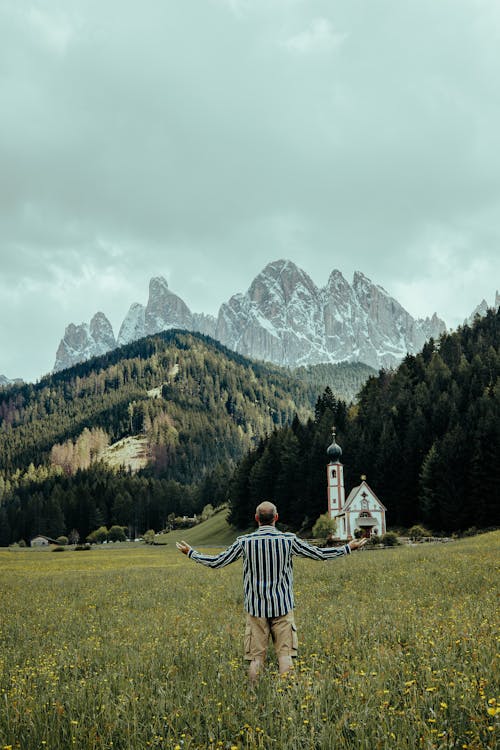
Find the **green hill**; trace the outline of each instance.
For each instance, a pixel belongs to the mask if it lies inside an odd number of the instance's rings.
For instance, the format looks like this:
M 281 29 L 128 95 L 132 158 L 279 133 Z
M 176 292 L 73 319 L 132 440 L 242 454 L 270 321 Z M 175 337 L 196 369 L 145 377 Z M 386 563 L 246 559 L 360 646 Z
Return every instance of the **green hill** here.
M 0 393 L 0 471 L 6 479 L 18 469 L 24 471 L 31 463 L 35 466 L 57 464 L 67 473 L 72 474 L 105 455 L 106 446 L 140 435 L 150 465 L 157 475 L 187 483 L 193 482 L 210 467 L 223 462 L 234 463 L 265 434 L 292 421 L 296 412 L 302 420 L 311 414 L 317 393 L 314 387 L 295 378 L 285 369 L 248 360 L 205 336 L 179 331 L 167 331 L 42 379 L 39 383 L 16 386 Z
M 227 520 L 228 510 L 224 510 L 219 512 L 199 525 L 189 529 L 180 529 L 172 531 L 161 537 L 160 541 L 164 541 L 170 544 L 175 544 L 176 541 L 184 540 L 194 547 L 226 546 L 230 545 L 241 532 L 228 524 Z

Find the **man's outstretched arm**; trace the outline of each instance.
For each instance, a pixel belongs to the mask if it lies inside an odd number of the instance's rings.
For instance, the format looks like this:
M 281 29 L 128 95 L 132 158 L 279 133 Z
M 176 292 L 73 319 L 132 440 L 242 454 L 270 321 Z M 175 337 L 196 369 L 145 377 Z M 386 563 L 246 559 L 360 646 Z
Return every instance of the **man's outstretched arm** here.
M 367 538 L 353 540 L 348 543 L 337 548 L 320 548 L 310 544 L 301 539 L 296 536 L 292 548 L 293 553 L 299 556 L 320 560 L 325 560 L 349 554 L 353 551 L 362 548 L 367 541 Z
M 194 550 L 186 541 L 176 542 L 176 546 L 179 551 L 186 555 L 191 559 L 208 567 L 217 568 L 223 567 L 237 560 L 242 555 L 242 549 L 237 539 L 232 545 L 222 552 L 217 555 L 205 555 Z

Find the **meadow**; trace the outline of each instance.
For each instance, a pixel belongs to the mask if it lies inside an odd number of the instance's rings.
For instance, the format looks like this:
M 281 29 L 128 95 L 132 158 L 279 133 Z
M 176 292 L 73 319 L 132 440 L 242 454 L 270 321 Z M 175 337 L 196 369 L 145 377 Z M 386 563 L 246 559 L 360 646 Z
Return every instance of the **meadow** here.
M 447 544 L 424 545 L 358 553 L 325 563 L 299 559 L 295 563 L 296 616 L 301 650 L 293 673 L 285 679 L 278 677 L 272 657 L 255 692 L 246 685 L 246 665 L 242 658 L 243 610 L 240 562 L 218 571 L 202 568 L 175 551 L 172 538 L 165 547 L 107 547 L 83 551 L 0 550 L 0 750 L 79 750 L 164 748 L 170 750 L 314 749 L 347 748 L 410 750 L 456 748 L 474 750 L 497 747 L 499 638 L 498 627 L 498 572 L 500 531 Z

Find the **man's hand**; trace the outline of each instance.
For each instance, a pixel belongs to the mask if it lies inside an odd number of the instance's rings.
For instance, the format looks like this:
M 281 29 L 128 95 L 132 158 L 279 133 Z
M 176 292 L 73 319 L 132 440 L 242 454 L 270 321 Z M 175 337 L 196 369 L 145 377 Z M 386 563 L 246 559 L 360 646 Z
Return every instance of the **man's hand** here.
M 348 545 L 349 546 L 351 551 L 353 551 L 359 549 L 365 545 L 369 539 L 365 538 L 361 538 L 363 539 L 356 539 L 349 542 Z
M 182 552 L 183 554 L 187 555 L 192 548 L 184 541 L 180 541 L 182 542 L 176 542 L 176 546 L 178 550 Z

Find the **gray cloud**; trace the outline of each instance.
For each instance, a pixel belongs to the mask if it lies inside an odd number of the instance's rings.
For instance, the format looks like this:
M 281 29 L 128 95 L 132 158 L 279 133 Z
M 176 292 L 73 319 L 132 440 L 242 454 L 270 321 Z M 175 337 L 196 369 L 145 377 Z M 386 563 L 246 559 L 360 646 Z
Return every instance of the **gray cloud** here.
M 234 292 L 245 290 L 267 261 L 290 256 L 321 285 L 335 266 L 348 276 L 358 268 L 396 295 L 414 315 L 436 311 L 454 326 L 485 296 L 492 300 L 497 283 L 500 230 L 500 102 L 496 92 L 500 63 L 500 10 L 496 1 L 376 0 L 364 3 L 324 0 L 220 0 L 167 3 L 154 0 L 143 6 L 91 0 L 48 0 L 44 3 L 4 0 L 0 7 L 0 78 L 3 110 L 0 125 L 0 291 L 4 312 L 0 326 L 0 373 L 34 379 L 51 368 L 56 345 L 68 321 L 81 322 L 102 308 L 117 329 L 131 301 L 146 301 L 149 277 L 161 273 L 194 310 L 213 312 Z

